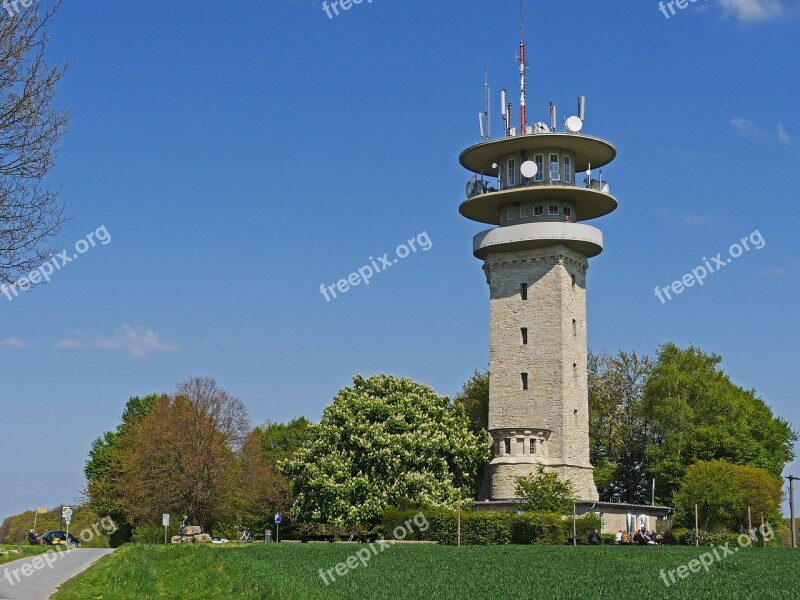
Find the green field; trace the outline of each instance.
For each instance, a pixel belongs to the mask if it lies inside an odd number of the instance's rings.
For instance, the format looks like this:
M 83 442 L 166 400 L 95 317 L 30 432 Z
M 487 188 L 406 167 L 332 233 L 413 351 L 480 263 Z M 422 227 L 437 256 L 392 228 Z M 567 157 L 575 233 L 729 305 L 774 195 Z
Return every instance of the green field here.
M 0 564 L 2 564 L 16 560 L 28 557 L 45 552 L 49 548 L 42 546 L 16 545 L 0 545 Z M 21 551 L 21 554 L 15 551 Z
M 87 599 L 213 598 L 246 600 L 264 598 L 398 598 L 416 600 L 474 598 L 679 599 L 795 599 L 800 597 L 800 552 L 787 549 L 744 549 L 711 565 L 709 572 L 690 573 L 687 578 L 667 588 L 659 576 L 660 569 L 675 569 L 700 556 L 707 548 L 677 547 L 569 547 L 529 546 L 467 547 L 396 545 L 371 558 L 366 568 L 360 565 L 326 588 L 317 571 L 334 567 L 365 546 L 342 544 L 275 544 L 242 546 L 125 546 L 67 584 L 54 598 L 58 600 Z

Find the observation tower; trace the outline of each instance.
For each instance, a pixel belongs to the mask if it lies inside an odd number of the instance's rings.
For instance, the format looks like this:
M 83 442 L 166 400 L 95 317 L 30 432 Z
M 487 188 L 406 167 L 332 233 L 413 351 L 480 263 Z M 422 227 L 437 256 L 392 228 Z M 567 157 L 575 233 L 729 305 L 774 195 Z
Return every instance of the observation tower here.
M 500 501 L 515 498 L 515 477 L 533 474 L 540 464 L 573 483 L 581 500 L 596 501 L 598 497 L 590 465 L 587 366 L 586 279 L 588 260 L 603 251 L 603 234 L 589 222 L 615 211 L 618 204 L 600 170 L 615 159 L 617 151 L 610 142 L 584 134 L 585 97 L 578 98 L 576 115 L 559 119 L 556 106 L 551 102 L 549 122 L 528 123 L 526 111 L 526 63 L 523 20 L 518 60 L 521 90 L 519 123 L 515 124 L 506 90 L 501 93 L 503 137 L 491 139 L 488 78 L 484 84 L 485 108 L 479 115 L 482 142 L 461 152 L 460 164 L 472 173 L 460 211 L 464 217 L 493 227 L 473 237 L 473 255 L 481 260 L 490 290 L 490 380 L 489 431 L 493 441 L 490 462 L 486 465 L 481 500 Z

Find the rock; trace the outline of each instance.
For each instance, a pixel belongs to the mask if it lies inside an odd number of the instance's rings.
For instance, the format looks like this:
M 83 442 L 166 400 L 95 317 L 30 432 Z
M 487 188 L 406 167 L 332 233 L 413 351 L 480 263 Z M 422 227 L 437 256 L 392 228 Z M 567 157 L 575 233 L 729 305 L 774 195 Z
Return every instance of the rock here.
M 173 536 L 171 539 L 171 543 L 174 544 L 181 543 L 182 539 L 182 536 Z
M 195 535 L 202 534 L 202 528 L 198 526 L 188 526 L 184 528 L 184 535 L 187 536 L 191 536 Z
M 211 536 L 208 534 L 200 534 L 194 536 L 194 542 L 197 543 L 206 543 L 211 542 Z

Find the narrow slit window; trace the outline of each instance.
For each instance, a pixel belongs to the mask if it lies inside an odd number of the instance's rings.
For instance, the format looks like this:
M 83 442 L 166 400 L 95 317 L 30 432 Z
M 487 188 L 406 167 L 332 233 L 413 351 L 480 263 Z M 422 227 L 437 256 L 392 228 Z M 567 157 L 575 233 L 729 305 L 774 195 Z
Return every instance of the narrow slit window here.
M 504 441 L 504 450 L 506 455 L 511 455 L 511 438 L 505 438 Z
M 521 328 L 521 336 L 523 346 L 528 344 L 528 329 L 526 328 Z
M 521 285 L 521 299 L 524 300 L 528 300 L 528 284 L 524 283 L 522 284 Z
M 524 390 L 528 390 L 528 373 L 522 373 L 521 375 L 522 389 Z
M 507 167 L 507 179 L 506 179 L 508 187 L 513 187 L 516 183 L 516 177 L 515 160 L 509 160 Z
M 572 161 L 570 156 L 564 156 L 564 182 L 571 185 L 573 178 Z
M 572 322 L 573 332 L 574 336 L 577 336 L 577 322 L 574 318 Z
M 534 455 L 536 454 L 537 444 L 537 440 L 535 439 L 530 439 L 529 442 L 529 454 Z

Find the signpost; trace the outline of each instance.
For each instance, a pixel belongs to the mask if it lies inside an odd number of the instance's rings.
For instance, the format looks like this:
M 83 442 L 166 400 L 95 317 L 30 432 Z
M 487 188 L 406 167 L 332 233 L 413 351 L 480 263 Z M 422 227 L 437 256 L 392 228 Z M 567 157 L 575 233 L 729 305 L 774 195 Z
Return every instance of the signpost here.
M 800 478 L 793 476 L 789 476 L 790 494 L 790 508 L 791 530 L 791 538 L 792 548 L 797 548 L 796 522 L 795 517 L 794 494 L 794 481 L 800 480 Z
M 282 520 L 282 517 L 280 513 L 276 513 L 275 515 L 276 533 L 276 543 L 280 542 L 279 541 L 279 526 Z
M 68 548 L 70 546 L 69 539 L 69 526 L 71 522 L 71 519 L 73 512 L 70 506 L 62 506 L 62 514 L 66 527 L 65 544 Z
M 166 513 L 165 512 L 162 516 L 162 524 L 164 528 L 165 536 L 165 544 L 167 543 L 168 529 L 170 521 L 170 514 Z
M 34 533 L 36 530 L 36 526 L 38 515 L 39 514 L 45 514 L 48 512 L 46 508 L 39 508 L 35 511 L 34 528 Z

